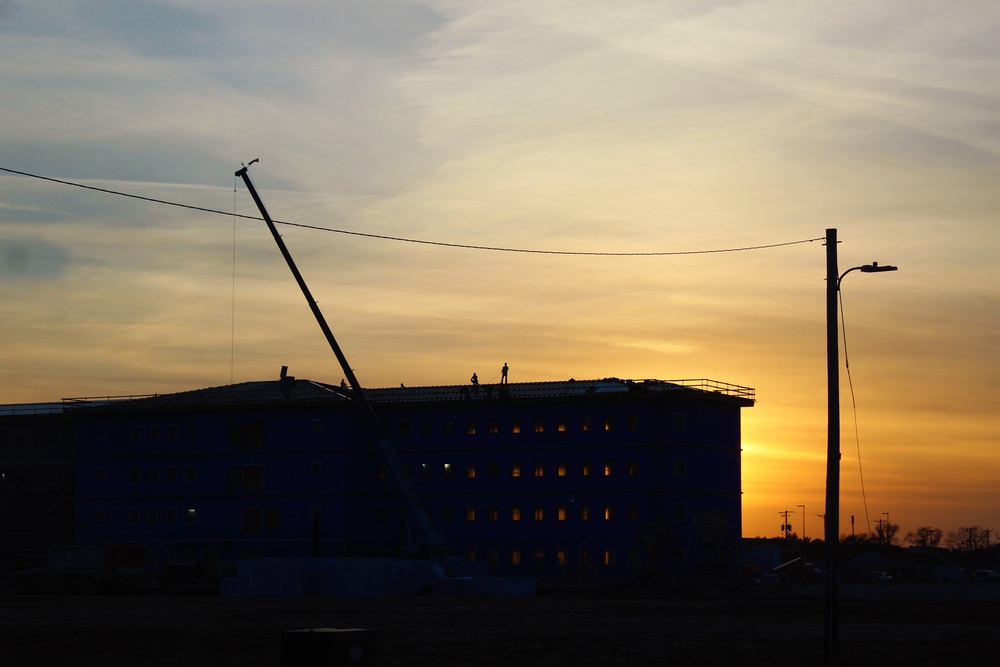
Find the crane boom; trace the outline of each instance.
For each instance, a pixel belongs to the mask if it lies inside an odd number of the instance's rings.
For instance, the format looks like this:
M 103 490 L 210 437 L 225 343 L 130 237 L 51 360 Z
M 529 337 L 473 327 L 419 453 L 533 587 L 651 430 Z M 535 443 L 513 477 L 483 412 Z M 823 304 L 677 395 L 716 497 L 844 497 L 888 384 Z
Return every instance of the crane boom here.
M 353 396 L 362 406 L 375 430 L 379 445 L 399 485 L 409 510 L 423 534 L 416 542 L 409 545 L 407 556 L 414 556 L 424 550 L 432 554 L 443 546 L 443 540 L 434 527 L 393 448 L 386 431 L 345 356 L 278 231 L 248 175 L 248 167 L 244 166 L 234 174 L 241 177 L 259 210 L 279 249 L 294 277 L 339 363 L 353 391 Z

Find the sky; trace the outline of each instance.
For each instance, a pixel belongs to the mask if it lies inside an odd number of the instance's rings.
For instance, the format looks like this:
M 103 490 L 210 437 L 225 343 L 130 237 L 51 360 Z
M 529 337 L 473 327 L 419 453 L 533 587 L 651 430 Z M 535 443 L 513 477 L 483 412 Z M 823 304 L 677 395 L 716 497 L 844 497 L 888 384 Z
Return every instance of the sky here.
M 576 378 L 706 378 L 755 388 L 757 403 L 743 410 L 743 535 L 778 536 L 786 509 L 796 534 L 822 538 L 827 442 L 826 229 L 837 229 L 839 271 L 875 261 L 900 267 L 893 273 L 850 273 L 842 283 L 844 336 L 841 346 L 842 445 L 841 533 L 867 533 L 888 519 L 904 534 L 919 527 L 1000 529 L 1000 267 L 1000 40 L 1000 5 L 982 2 L 862 1 L 428 0 L 258 1 L 0 0 L 0 269 L 0 403 L 44 402 L 69 397 L 162 393 L 277 378 L 283 365 L 296 377 L 339 383 L 342 373 L 266 228 L 235 171 L 257 157 L 249 172 L 272 217 L 283 222 L 282 236 L 363 386 L 429 385 L 495 381 L 506 361 L 511 382 Z M 45 180 L 38 176 L 185 205 L 173 206 Z M 479 247 L 473 248 L 383 239 L 343 232 Z

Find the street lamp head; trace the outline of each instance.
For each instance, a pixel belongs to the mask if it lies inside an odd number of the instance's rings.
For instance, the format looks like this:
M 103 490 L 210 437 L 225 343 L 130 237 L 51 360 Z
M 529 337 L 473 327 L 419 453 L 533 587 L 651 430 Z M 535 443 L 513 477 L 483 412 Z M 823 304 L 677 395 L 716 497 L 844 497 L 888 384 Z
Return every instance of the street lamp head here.
M 876 261 L 869 265 L 864 265 L 860 267 L 860 271 L 867 273 L 894 271 L 898 270 L 898 267 L 891 265 L 886 265 L 880 266 Z

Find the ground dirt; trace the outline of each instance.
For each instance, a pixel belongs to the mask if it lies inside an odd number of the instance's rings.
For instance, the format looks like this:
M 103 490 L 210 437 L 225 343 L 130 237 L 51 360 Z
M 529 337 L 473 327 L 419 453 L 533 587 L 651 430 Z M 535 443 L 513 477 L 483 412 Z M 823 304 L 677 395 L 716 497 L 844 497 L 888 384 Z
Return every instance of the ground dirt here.
M 281 636 L 285 631 L 312 628 L 361 628 L 375 631 L 378 666 L 602 665 L 823 665 L 824 616 L 822 596 L 788 591 L 770 595 L 751 591 L 694 595 L 665 595 L 566 591 L 516 599 L 414 597 L 389 599 L 315 598 L 226 598 L 206 596 L 112 596 L 0 595 L 0 663 L 6 667 L 71 665 L 75 667 L 157 666 L 186 667 L 240 665 L 281 666 Z M 994 665 L 1000 654 L 1000 595 L 954 595 L 954 587 L 937 595 L 849 595 L 841 598 L 839 656 L 841 665 Z

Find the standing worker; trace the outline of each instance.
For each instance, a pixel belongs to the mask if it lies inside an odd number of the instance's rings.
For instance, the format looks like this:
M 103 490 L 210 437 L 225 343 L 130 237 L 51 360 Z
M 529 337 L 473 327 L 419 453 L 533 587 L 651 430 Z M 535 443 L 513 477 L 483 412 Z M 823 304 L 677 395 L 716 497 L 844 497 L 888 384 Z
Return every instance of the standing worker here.
M 506 362 L 505 362 L 501 370 L 501 384 L 507 384 L 508 380 L 508 366 Z

